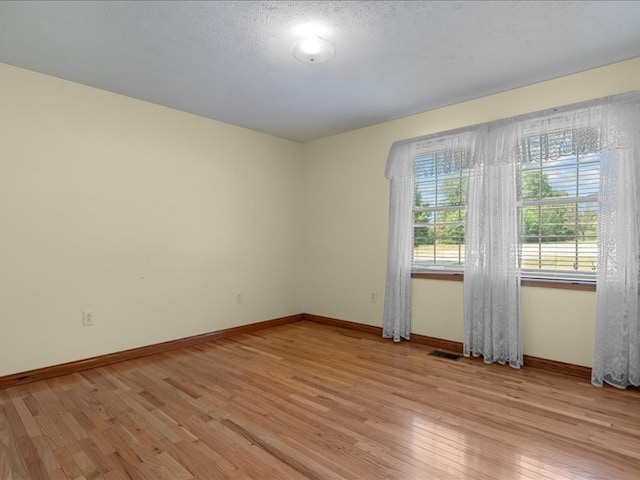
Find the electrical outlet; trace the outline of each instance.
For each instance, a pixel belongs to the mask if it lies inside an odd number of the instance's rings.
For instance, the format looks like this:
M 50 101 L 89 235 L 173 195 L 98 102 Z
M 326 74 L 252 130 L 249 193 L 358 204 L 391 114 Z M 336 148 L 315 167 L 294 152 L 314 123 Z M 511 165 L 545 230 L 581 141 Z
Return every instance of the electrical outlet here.
M 244 296 L 243 292 L 239 291 L 236 294 L 236 303 L 238 303 L 239 304 L 244 302 Z
M 377 292 L 371 292 L 370 297 L 371 304 L 372 303 L 376 303 L 377 301 Z
M 87 326 L 94 326 L 95 324 L 95 315 L 93 312 L 85 311 L 84 313 L 83 311 L 82 325 L 86 327 Z

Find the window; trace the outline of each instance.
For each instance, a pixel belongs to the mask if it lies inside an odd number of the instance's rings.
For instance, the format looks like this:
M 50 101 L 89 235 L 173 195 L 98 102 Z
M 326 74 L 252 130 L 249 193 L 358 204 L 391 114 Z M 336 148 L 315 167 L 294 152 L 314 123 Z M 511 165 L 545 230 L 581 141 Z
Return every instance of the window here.
M 598 201 L 600 170 L 599 138 L 596 129 L 572 129 L 540 134 L 524 138 L 515 146 L 520 160 L 517 180 L 519 195 L 517 209 L 520 227 L 520 242 L 519 259 L 522 276 L 528 278 L 582 281 L 594 281 L 596 268 Z M 462 272 L 464 267 L 465 245 L 464 239 L 466 191 L 469 172 L 470 151 L 461 149 L 417 154 L 414 160 L 413 243 L 412 269 L 419 272 L 436 270 Z
M 413 214 L 413 262 L 415 267 L 421 268 L 461 270 L 464 262 L 464 238 L 465 208 L 469 158 L 469 152 L 464 150 L 420 154 L 414 161 L 414 176 L 415 180 Z
M 594 280 L 597 252 L 597 229 L 600 159 L 598 135 L 593 129 L 584 129 L 555 132 L 526 138 L 520 142 L 519 205 L 520 231 L 520 268 L 523 276 L 567 280 Z

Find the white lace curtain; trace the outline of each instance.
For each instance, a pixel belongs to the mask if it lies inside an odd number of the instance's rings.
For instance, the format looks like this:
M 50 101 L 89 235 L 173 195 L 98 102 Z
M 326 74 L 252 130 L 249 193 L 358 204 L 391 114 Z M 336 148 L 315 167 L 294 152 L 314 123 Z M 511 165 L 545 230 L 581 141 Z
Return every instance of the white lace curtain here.
M 464 356 L 483 356 L 485 363 L 501 362 L 519 369 L 523 360 L 520 330 L 520 277 L 518 265 L 517 164 L 513 157 L 513 146 L 517 144 L 517 126 L 511 123 L 485 125 L 479 127 L 473 152 L 468 184 L 465 233 L 464 311 Z
M 391 196 L 388 271 L 382 335 L 398 340 L 410 337 L 411 243 L 412 228 L 411 206 L 414 183 L 413 163 L 417 152 L 450 148 L 466 148 L 470 155 L 470 174 L 468 182 L 465 242 L 464 320 L 465 324 L 464 351 L 466 355 L 481 355 L 487 363 L 496 361 L 518 367 L 522 364 L 519 300 L 517 175 L 519 162 L 526 161 L 527 152 L 520 148 L 520 140 L 530 136 L 553 132 L 587 132 L 575 147 L 584 151 L 601 150 L 599 245 L 597 284 L 597 318 L 592 384 L 601 386 L 603 381 L 622 388 L 640 383 L 639 267 L 640 179 L 640 93 L 634 92 L 584 103 L 395 143 L 390 151 L 386 174 L 391 181 Z M 559 144 L 558 151 L 568 146 Z
M 390 219 L 387 269 L 384 310 L 383 337 L 390 338 L 397 342 L 402 338 L 409 340 L 411 325 L 411 269 L 412 207 L 414 174 L 413 169 L 413 159 L 415 155 L 415 146 L 413 142 L 395 145 L 389 156 L 385 175 L 390 181 Z
M 639 299 L 640 245 L 640 96 L 635 94 L 608 102 L 602 112 L 602 128 L 604 153 L 601 158 L 600 203 L 598 239 L 599 247 L 596 302 L 596 326 L 592 376 L 592 383 L 599 387 L 605 382 L 617 387 L 640 386 L 640 318 Z

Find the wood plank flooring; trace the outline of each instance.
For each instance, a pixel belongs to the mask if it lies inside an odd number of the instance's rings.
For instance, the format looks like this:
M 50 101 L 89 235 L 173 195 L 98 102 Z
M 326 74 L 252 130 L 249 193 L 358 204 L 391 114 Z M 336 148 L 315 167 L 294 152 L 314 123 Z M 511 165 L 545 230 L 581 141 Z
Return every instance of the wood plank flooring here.
M 500 365 L 487 366 L 477 359 L 448 360 L 427 356 L 428 346 L 406 343 L 396 344 L 369 334 L 307 322 L 299 322 L 0 391 L 0 479 L 13 479 L 322 479 L 459 479 L 476 480 L 640 479 L 640 393 L 636 390 L 596 389 L 583 379 L 526 368 L 518 371 Z

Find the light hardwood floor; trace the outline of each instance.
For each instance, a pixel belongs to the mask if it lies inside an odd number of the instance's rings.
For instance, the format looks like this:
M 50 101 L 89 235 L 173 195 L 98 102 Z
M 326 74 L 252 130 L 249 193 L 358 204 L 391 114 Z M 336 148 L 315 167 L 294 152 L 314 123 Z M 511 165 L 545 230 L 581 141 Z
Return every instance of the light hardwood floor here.
M 407 343 L 395 344 L 369 334 L 307 322 L 296 323 L 0 391 L 0 478 L 5 479 L 269 479 L 507 479 L 640 479 L 640 392 L 636 390 L 596 389 L 583 379 L 524 368 L 519 371 L 496 365 L 487 366 L 477 359 L 446 360 L 427 356 L 428 346 Z

